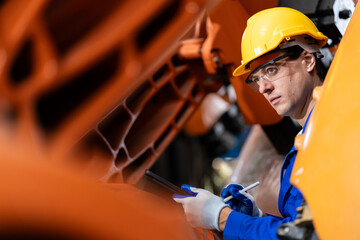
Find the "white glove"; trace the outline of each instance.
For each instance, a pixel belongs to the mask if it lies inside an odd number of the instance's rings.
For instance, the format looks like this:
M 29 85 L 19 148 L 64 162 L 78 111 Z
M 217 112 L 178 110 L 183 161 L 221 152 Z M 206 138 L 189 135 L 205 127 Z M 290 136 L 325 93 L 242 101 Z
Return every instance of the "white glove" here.
M 197 193 L 197 195 L 193 197 L 186 197 L 182 198 L 172 197 L 177 203 L 181 203 L 183 206 L 187 221 L 189 222 L 192 227 L 198 227 L 206 229 L 215 229 L 220 231 L 219 226 L 219 216 L 222 209 L 228 205 L 224 203 L 223 199 L 206 190 L 198 188 L 190 187 L 190 190 L 195 193 Z

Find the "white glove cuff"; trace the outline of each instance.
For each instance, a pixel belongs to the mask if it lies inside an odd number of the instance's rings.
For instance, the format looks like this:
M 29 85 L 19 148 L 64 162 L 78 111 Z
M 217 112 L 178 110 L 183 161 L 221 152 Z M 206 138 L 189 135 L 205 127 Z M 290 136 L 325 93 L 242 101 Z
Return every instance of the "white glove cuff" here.
M 207 201 L 205 205 L 206 209 L 202 209 L 205 211 L 202 211 L 201 216 L 202 222 L 207 223 L 209 224 L 208 228 L 211 229 L 216 229 L 220 232 L 219 225 L 219 216 L 222 209 L 228 205 L 223 202 L 222 198 L 215 196 L 214 196 L 207 200 Z

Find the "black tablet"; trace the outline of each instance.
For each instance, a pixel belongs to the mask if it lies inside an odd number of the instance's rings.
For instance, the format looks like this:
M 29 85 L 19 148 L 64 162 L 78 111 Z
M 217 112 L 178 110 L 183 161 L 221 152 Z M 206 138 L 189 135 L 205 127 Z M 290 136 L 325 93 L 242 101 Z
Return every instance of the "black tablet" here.
M 165 179 L 159 176 L 147 169 L 145 170 L 145 174 L 149 179 L 165 188 L 170 191 L 174 193 L 186 196 L 193 196 L 196 194 L 191 194 L 189 193 L 177 186 Z

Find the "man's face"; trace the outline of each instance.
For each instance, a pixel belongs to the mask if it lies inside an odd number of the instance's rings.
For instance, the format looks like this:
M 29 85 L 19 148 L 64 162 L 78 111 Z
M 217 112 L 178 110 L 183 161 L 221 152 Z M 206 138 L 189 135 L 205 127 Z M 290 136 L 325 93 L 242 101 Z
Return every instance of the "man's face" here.
M 312 99 L 313 82 L 310 74 L 305 55 L 305 54 L 310 54 L 304 51 L 297 59 L 293 60 L 286 58 L 282 59 L 276 66 L 268 66 L 269 69 L 263 68 L 251 77 L 258 81 L 259 92 L 263 94 L 264 96 L 279 115 L 296 117 L 301 115 L 307 105 L 308 101 Z M 273 79 L 271 74 L 275 71 L 279 72 Z

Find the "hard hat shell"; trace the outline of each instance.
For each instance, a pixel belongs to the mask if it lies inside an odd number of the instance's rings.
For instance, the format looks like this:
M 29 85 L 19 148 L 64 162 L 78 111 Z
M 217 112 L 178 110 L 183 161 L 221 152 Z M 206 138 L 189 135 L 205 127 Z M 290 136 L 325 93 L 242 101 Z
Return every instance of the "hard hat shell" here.
M 234 76 L 240 76 L 250 71 L 246 67 L 247 64 L 257 58 L 277 48 L 284 39 L 289 41 L 291 37 L 302 35 L 308 35 L 317 41 L 317 47 L 320 48 L 326 44 L 328 38 L 320 32 L 318 30 L 312 21 L 304 14 L 294 9 L 285 7 L 276 7 L 268 9 L 259 12 L 250 17 L 247 22 L 247 26 L 243 34 L 241 43 L 242 63 L 239 67 L 237 67 L 233 73 Z

